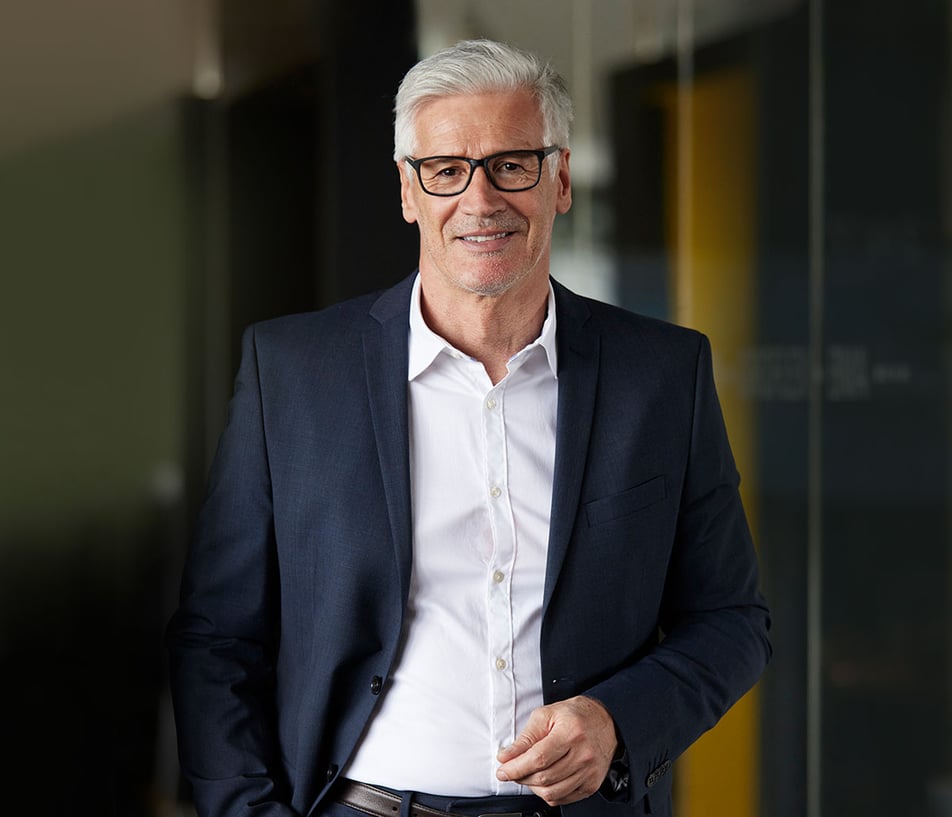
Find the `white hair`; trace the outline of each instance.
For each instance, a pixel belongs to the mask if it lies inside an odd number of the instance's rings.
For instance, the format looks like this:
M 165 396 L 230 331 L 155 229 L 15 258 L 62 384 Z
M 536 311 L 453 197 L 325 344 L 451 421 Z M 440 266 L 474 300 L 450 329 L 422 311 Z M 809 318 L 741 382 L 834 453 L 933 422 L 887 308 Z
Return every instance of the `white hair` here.
M 399 87 L 395 100 L 394 159 L 398 161 L 413 155 L 416 148 L 415 117 L 420 108 L 429 102 L 442 97 L 526 90 L 530 91 L 538 101 L 543 121 L 543 139 L 546 145 L 567 147 L 573 114 L 572 104 L 564 81 L 551 65 L 532 54 L 507 44 L 484 39 L 463 41 L 423 59 L 407 72 Z

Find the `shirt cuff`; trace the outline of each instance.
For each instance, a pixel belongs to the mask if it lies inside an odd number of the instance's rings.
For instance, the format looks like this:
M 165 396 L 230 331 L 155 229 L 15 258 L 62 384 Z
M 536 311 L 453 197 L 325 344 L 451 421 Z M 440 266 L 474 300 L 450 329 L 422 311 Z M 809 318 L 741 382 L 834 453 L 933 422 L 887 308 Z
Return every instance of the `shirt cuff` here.
M 610 801 L 619 801 L 625 799 L 628 794 L 630 777 L 629 758 L 627 748 L 620 743 L 604 780 L 599 790 L 601 796 Z

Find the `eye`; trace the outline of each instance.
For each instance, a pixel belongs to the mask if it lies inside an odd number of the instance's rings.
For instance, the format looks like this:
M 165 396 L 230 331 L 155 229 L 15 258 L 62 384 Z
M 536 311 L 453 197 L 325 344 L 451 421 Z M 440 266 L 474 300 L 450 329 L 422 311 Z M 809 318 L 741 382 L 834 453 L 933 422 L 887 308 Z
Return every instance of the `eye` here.
M 499 155 L 492 160 L 492 174 L 504 184 L 523 185 L 533 180 L 537 172 L 538 160 L 535 154 L 529 152 L 515 151 Z
M 421 166 L 422 171 L 428 179 L 437 180 L 450 180 L 465 174 L 468 170 L 468 164 L 461 160 L 450 157 L 435 157 L 424 161 Z
M 512 157 L 506 157 L 500 159 L 494 163 L 493 168 L 494 172 L 506 174 L 516 174 L 525 172 L 525 167 L 522 162 Z

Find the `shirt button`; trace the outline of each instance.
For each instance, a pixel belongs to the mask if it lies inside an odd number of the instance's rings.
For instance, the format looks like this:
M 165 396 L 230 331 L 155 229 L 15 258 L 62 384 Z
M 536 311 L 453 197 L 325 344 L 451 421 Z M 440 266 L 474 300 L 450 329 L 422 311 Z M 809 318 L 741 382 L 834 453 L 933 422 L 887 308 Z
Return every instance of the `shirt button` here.
M 491 486 L 490 493 L 493 498 L 497 498 L 502 494 L 501 489 L 497 486 Z
M 497 658 L 495 662 L 495 666 L 497 670 L 503 670 L 507 667 L 507 662 L 502 658 Z
M 486 402 L 487 409 L 492 410 L 496 407 L 497 403 L 495 399 L 489 398 Z
M 498 570 L 493 573 L 492 578 L 493 582 L 497 584 L 502 583 L 506 575 L 501 571 Z

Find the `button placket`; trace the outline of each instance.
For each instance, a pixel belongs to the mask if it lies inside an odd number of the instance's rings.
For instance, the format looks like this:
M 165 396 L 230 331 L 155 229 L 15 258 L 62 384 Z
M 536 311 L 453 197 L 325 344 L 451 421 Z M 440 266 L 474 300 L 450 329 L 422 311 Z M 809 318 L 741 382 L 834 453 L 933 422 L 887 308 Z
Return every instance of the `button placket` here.
M 515 550 L 515 538 L 508 486 L 508 471 L 505 417 L 505 383 L 498 385 L 484 396 L 482 418 L 489 497 L 488 509 L 493 537 L 493 550 L 487 573 L 488 656 L 491 663 L 490 675 L 492 688 L 493 738 L 495 748 L 510 743 L 515 733 L 515 683 L 512 662 L 512 646 L 513 630 L 511 588 L 511 574 Z

